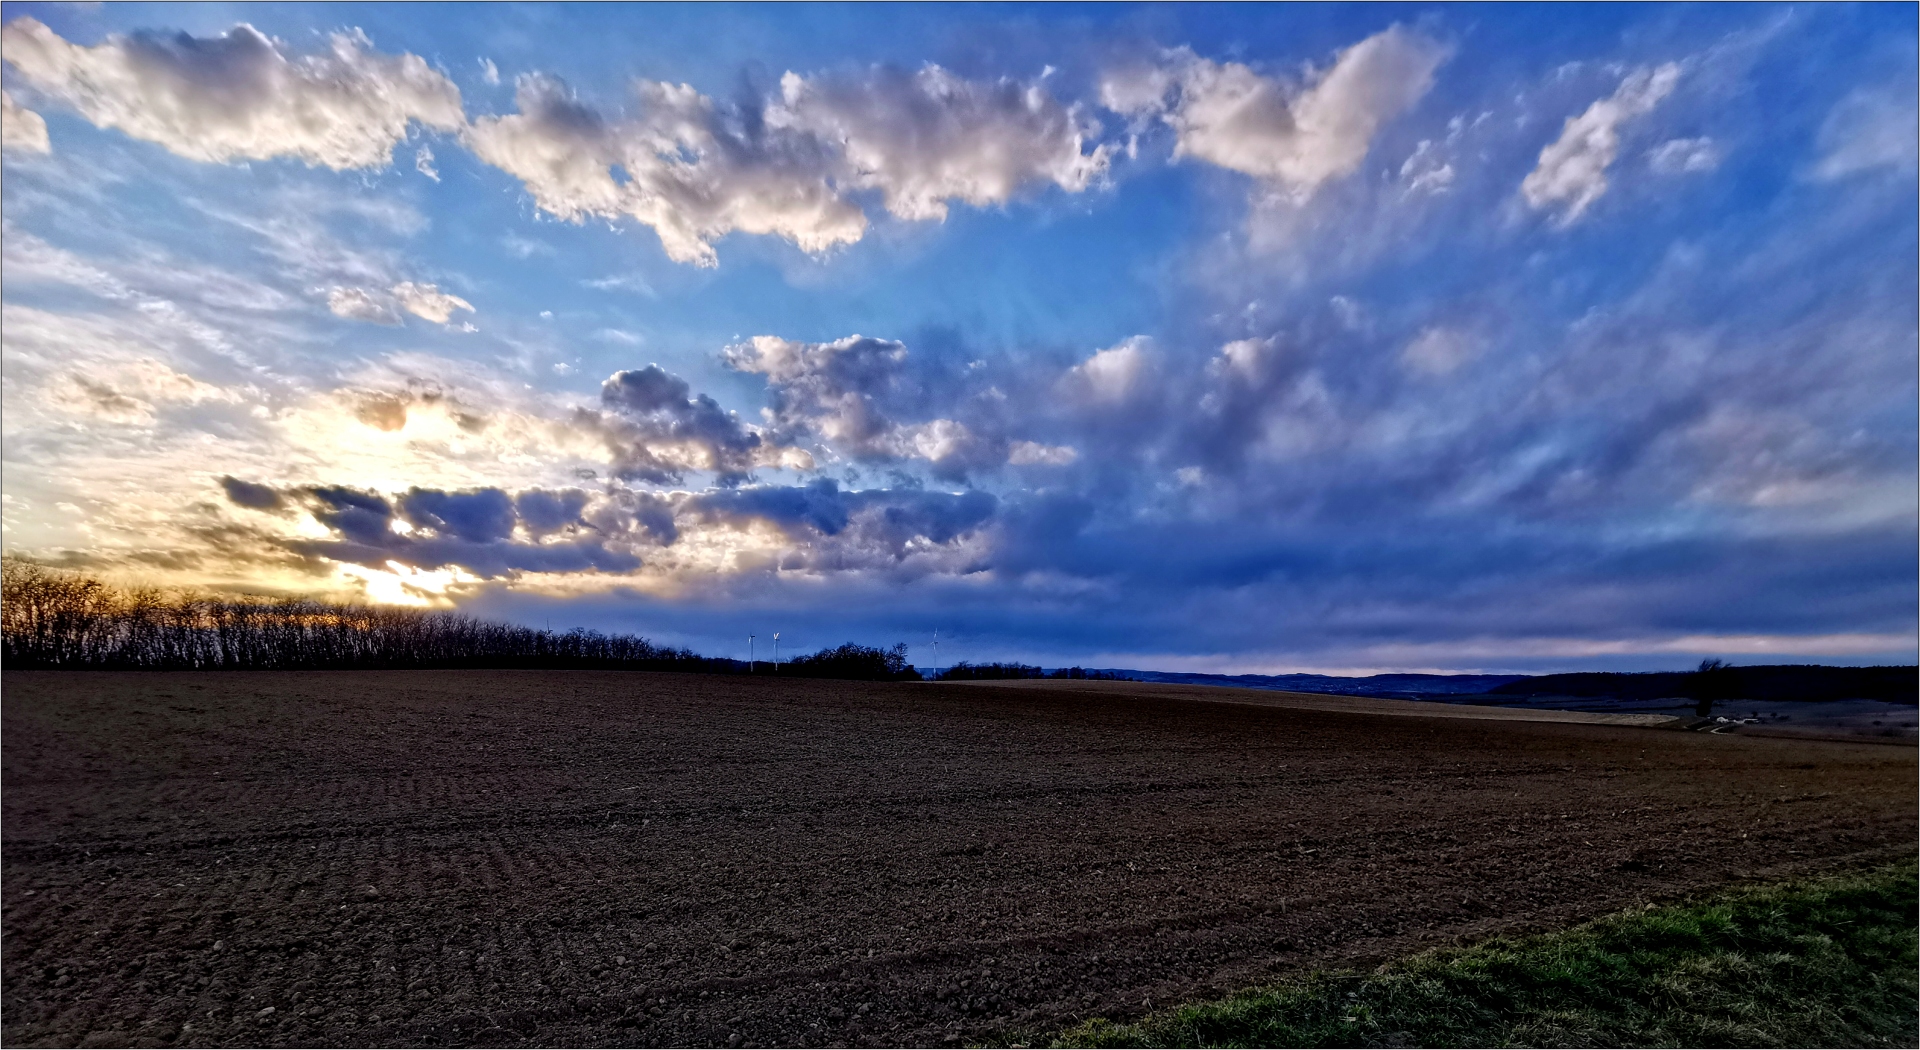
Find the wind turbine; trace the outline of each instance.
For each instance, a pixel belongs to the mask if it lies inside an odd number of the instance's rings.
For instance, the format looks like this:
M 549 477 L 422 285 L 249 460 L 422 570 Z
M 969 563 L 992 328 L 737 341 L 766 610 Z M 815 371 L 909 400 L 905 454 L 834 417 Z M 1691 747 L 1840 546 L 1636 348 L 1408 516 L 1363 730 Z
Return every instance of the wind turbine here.
M 774 632 L 772 636 L 773 638 L 773 661 L 775 665 L 776 675 L 779 667 L 778 654 L 778 643 L 780 636 L 780 632 Z
M 938 632 L 936 627 L 933 633 L 933 642 L 932 644 L 933 654 L 932 668 L 936 673 L 940 668 L 938 657 Z
M 754 667 L 754 643 L 755 635 L 749 634 L 749 674 L 753 673 Z

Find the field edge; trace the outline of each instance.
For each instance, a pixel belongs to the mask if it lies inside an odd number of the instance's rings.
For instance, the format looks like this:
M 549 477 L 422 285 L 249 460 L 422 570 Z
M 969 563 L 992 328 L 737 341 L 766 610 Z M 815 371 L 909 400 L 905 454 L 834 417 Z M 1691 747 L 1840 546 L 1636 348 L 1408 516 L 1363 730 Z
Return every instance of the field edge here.
M 1367 970 L 1322 970 L 1210 1000 L 1158 1010 L 1129 1023 L 1094 1017 L 1063 1031 L 1017 1034 L 988 1045 L 1064 1047 L 1734 1045 L 1761 1046 L 1920 1046 L 1916 916 L 1920 909 L 1920 860 L 1911 856 L 1866 868 L 1734 887 L 1619 911 L 1563 930 L 1432 949 Z

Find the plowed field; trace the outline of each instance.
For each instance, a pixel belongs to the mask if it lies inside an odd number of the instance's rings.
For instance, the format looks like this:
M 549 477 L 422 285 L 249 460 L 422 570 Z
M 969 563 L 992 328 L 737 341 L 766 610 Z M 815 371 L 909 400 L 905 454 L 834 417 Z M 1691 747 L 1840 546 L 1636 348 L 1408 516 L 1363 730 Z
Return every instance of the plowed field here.
M 1857 866 L 1915 850 L 1916 754 L 1911 746 L 1748 738 L 1626 726 L 1495 721 L 1318 709 L 1198 701 L 1176 691 L 894 685 L 589 672 L 14 674 L 5 675 L 0 1033 L 7 1045 L 942 1044 L 996 1038 L 1234 988 L 1301 967 L 1387 957 L 1443 940 L 1551 926 L 1733 880 Z

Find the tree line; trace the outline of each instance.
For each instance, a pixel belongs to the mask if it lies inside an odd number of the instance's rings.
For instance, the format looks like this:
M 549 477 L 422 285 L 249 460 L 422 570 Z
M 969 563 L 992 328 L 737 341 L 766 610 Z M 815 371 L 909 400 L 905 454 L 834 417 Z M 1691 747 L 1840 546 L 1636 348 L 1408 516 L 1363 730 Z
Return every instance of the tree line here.
M 1715 703 L 1738 699 L 1763 702 L 1865 699 L 1913 704 L 1920 687 L 1920 669 L 1913 665 L 1846 667 L 1818 665 L 1764 665 L 1730 666 L 1719 660 L 1706 660 L 1691 672 L 1578 672 L 1529 677 L 1494 688 L 1493 694 L 1539 696 L 1614 697 L 1625 699 L 1685 698 L 1694 700 L 1703 714 Z
M 453 612 L 253 596 L 223 597 L 114 586 L 86 575 L 9 558 L 0 561 L 0 654 L 7 669 L 163 670 L 167 671 L 487 668 L 644 670 L 739 674 L 750 671 L 746 661 L 703 656 L 688 649 L 658 646 L 642 637 L 578 629 L 558 632 L 487 621 Z M 791 676 L 875 680 L 918 680 L 919 674 L 905 661 L 905 645 L 886 650 L 849 644 L 785 662 L 778 673 Z
M 1017 663 L 990 663 L 976 664 L 960 661 L 938 674 L 936 680 L 947 681 L 1029 679 L 1061 679 L 1131 681 L 1127 676 L 1112 672 L 1089 670 L 1079 667 L 1061 668 L 1049 673 L 1040 666 Z

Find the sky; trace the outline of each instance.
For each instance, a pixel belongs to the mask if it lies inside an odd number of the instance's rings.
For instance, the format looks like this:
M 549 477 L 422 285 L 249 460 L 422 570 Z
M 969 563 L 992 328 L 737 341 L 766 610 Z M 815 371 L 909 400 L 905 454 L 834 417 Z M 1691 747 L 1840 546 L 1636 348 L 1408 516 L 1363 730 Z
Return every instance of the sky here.
M 1913 663 L 1920 588 L 1920 184 L 1916 178 L 1916 9 L 1911 5 L 818 6 L 9 4 L 4 6 L 0 511 L 6 553 L 154 586 L 414 604 L 540 626 L 632 632 L 720 656 L 836 645 L 905 643 L 920 666 L 989 660 L 1234 672 L 1676 670 L 1700 661 Z

